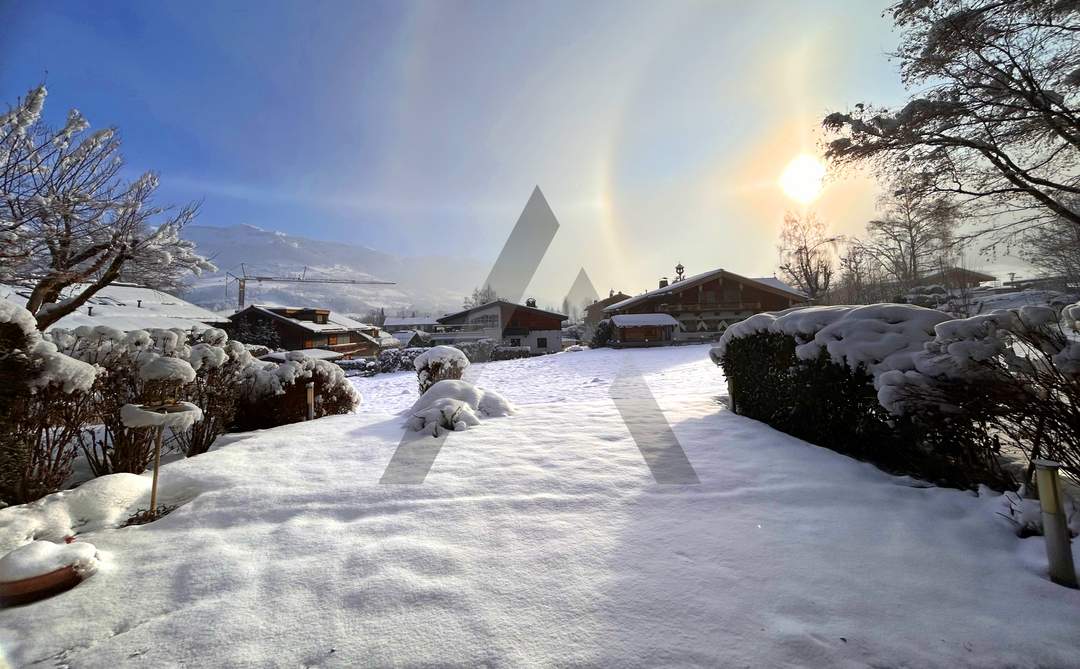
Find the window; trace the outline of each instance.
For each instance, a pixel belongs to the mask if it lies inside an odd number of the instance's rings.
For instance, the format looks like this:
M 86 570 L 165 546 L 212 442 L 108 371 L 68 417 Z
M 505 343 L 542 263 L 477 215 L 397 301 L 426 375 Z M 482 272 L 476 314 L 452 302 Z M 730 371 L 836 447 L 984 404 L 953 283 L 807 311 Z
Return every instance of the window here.
M 328 338 L 328 345 L 333 346 L 338 344 L 339 343 L 337 335 L 329 335 Z
M 510 341 L 510 345 L 514 347 L 517 347 L 521 346 L 521 339 L 519 338 L 511 338 Z
M 545 349 L 548 348 L 547 337 L 538 337 L 536 341 L 538 346 L 536 347 Z

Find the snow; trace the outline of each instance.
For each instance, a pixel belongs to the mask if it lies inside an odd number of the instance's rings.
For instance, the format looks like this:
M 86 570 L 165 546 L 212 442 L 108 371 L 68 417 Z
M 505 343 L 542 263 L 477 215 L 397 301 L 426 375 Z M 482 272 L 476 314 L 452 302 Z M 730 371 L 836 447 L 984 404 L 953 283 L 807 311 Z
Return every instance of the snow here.
M 11 582 L 40 576 L 68 566 L 74 566 L 77 572 L 85 575 L 92 574 L 97 568 L 96 548 L 91 544 L 85 543 L 59 544 L 46 541 L 34 541 L 24 545 L 0 558 L 0 582 Z
M 132 428 L 155 427 L 168 427 L 175 431 L 183 431 L 191 428 L 193 424 L 203 419 L 203 412 L 199 407 L 189 402 L 180 402 L 176 404 L 183 410 L 168 412 L 150 410 L 134 404 L 125 404 L 121 409 L 121 419 L 124 425 Z
M 436 437 L 445 429 L 459 431 L 481 424 L 477 413 L 489 417 L 498 417 L 512 415 L 516 410 L 500 393 L 478 387 L 467 381 L 444 379 L 433 384 L 416 402 L 411 409 L 407 426 L 414 431 L 431 431 Z
M 342 354 L 330 350 L 322 349 L 304 349 L 294 351 L 270 353 L 261 357 L 260 360 L 268 361 L 283 362 L 286 360 L 294 360 L 302 358 L 306 358 L 328 360 L 335 360 L 342 357 Z
M 124 331 L 140 329 L 204 329 L 215 323 L 226 322 L 227 318 L 179 298 L 160 291 L 132 284 L 114 283 L 100 290 L 84 306 L 53 324 L 49 329 L 74 329 L 78 327 L 104 325 Z M 30 294 L 29 289 L 4 284 L 0 284 L 0 298 L 23 307 Z M 85 284 L 76 284 L 62 293 L 62 299 L 78 293 L 84 288 Z M 88 311 L 87 306 L 92 307 L 92 316 Z
M 681 324 L 669 314 L 647 313 L 649 314 L 642 314 L 614 315 L 610 319 L 616 327 L 653 326 L 672 326 L 677 327 Z
M 195 379 L 196 374 L 191 364 L 178 358 L 163 356 L 157 356 L 143 363 L 139 370 L 140 378 L 146 381 L 164 381 L 184 384 L 189 383 Z
M 52 384 L 59 385 L 64 393 L 84 392 L 90 389 L 97 375 L 97 368 L 59 352 L 57 347 L 52 341 L 46 341 L 36 327 L 36 320 L 28 310 L 10 301 L 0 299 L 0 323 L 13 323 L 26 336 L 27 353 L 39 366 L 38 375 L 28 381 L 30 391 L 35 392 Z
M 65 664 L 78 667 L 155 666 L 776 666 L 1075 667 L 1080 593 L 1050 583 L 1042 538 L 1019 539 L 1001 512 L 1002 496 L 928 487 L 777 432 L 724 409 L 725 382 L 702 345 L 645 349 L 604 349 L 472 365 L 486 387 L 512 401 L 518 412 L 447 436 L 423 485 L 380 485 L 379 480 L 403 436 L 405 414 L 417 400 L 416 375 L 410 371 L 349 379 L 367 398 L 359 413 L 226 437 L 209 453 L 168 463 L 161 468 L 161 503 L 181 506 L 153 524 L 118 529 L 117 524 L 146 501 L 149 476 L 122 475 L 140 485 L 118 489 L 115 503 L 100 489 L 95 508 L 72 501 L 108 476 L 28 506 L 0 510 L 0 545 L 21 545 L 35 538 L 60 541 L 66 533 L 96 545 L 109 566 L 74 590 L 28 606 L 0 611 L 0 645 L 10 666 Z M 608 394 L 613 378 L 632 371 L 642 375 L 702 482 L 688 486 L 656 484 Z

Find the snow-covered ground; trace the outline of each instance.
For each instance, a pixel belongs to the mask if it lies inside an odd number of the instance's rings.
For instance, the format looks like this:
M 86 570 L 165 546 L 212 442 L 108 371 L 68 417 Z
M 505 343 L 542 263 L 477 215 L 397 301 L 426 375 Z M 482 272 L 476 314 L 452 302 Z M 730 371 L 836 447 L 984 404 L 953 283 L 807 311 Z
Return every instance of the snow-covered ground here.
M 1080 593 L 1049 583 L 1041 538 L 1018 539 L 997 512 L 1001 498 L 921 486 L 731 414 L 721 403 L 725 383 L 702 345 L 662 349 L 585 351 L 474 366 L 475 383 L 505 395 L 518 411 L 450 435 L 423 485 L 382 485 L 378 482 L 402 435 L 403 412 L 416 398 L 416 376 L 406 373 L 352 379 L 365 398 L 359 413 L 230 437 L 211 453 L 166 465 L 162 474 L 163 503 L 184 505 L 156 523 L 122 529 L 93 529 L 78 537 L 98 547 L 99 571 L 72 591 L 30 606 L 0 611 L 2 656 L 14 666 L 578 666 L 786 666 L 1079 667 Z M 652 478 L 607 392 L 614 377 L 631 369 L 641 371 L 701 480 L 698 485 L 658 485 Z M 64 528 L 93 503 L 52 499 L 49 509 L 0 510 L 0 551 L 9 549 L 17 527 Z M 147 493 L 125 480 L 131 496 Z

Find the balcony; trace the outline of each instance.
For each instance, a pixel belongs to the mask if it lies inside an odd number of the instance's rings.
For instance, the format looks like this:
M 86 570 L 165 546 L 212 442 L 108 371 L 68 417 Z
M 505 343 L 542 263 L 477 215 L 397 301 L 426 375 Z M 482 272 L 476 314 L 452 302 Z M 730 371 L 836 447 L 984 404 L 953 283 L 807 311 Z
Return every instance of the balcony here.
M 655 312 L 660 313 L 676 314 L 689 312 L 693 313 L 710 312 L 733 312 L 737 313 L 749 311 L 758 312 L 762 311 L 760 302 L 709 302 L 705 303 L 680 303 L 660 304 L 655 307 Z

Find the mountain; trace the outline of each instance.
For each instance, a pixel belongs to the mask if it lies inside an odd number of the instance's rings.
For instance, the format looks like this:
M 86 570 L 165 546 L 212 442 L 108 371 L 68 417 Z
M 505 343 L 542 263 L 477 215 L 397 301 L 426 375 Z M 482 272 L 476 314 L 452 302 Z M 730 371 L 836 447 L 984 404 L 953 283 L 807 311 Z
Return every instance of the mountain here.
M 475 261 L 440 256 L 406 257 L 383 252 L 360 245 L 315 240 L 245 225 L 223 227 L 188 225 L 181 235 L 196 244 L 199 253 L 211 259 L 220 271 L 194 278 L 184 297 L 197 305 L 220 311 L 232 311 L 237 305 L 237 287 L 234 280 L 226 287 L 226 273 L 284 277 L 304 275 L 308 279 L 320 278 L 395 281 L 396 285 L 366 285 L 266 282 L 247 281 L 246 302 L 293 306 L 322 306 L 338 312 L 360 314 L 381 306 L 389 314 L 416 312 L 438 314 L 460 308 L 463 298 L 483 280 L 486 269 Z

